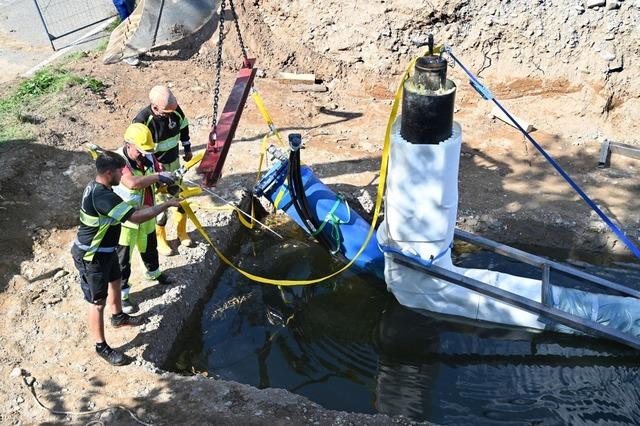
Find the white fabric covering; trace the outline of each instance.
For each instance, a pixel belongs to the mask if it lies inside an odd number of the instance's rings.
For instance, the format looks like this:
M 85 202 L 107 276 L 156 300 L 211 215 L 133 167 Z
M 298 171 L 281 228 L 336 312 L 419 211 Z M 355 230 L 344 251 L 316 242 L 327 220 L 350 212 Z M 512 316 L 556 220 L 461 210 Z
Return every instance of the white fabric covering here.
M 439 254 L 447 248 L 453 239 L 456 221 L 458 201 L 458 174 L 462 132 L 459 124 L 455 122 L 451 138 L 436 145 L 424 145 L 412 144 L 403 139 L 399 132 L 400 120 L 398 116 L 392 132 L 392 143 L 385 201 L 385 219 L 376 233 L 380 244 L 393 247 L 426 260 Z M 538 329 L 544 328 L 544 324 L 538 321 L 538 316 L 481 295 L 457 285 L 435 278 L 395 263 L 390 255 L 385 254 L 385 278 L 387 285 L 401 304 L 409 307 L 485 321 Z M 541 301 L 541 281 L 529 279 L 492 271 L 459 268 L 452 265 L 450 249 L 433 264 L 504 289 L 536 301 Z

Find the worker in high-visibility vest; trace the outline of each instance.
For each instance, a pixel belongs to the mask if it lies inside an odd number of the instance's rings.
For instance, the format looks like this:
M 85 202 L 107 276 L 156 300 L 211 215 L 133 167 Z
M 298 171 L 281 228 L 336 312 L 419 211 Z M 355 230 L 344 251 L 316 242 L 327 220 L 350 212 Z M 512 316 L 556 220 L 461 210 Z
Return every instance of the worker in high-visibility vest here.
M 80 225 L 71 252 L 74 263 L 79 272 L 81 288 L 86 301 L 90 303 L 88 319 L 89 332 L 95 341 L 95 349 L 98 355 L 113 365 L 124 365 L 128 360 L 126 355 L 112 348 L 106 343 L 104 329 L 104 308 L 107 303 L 112 311 L 110 321 L 112 326 L 116 328 L 127 326 L 137 326 L 142 324 L 142 319 L 123 312 L 121 304 L 121 271 L 118 263 L 117 248 L 123 222 L 138 224 L 145 222 L 172 206 L 177 206 L 179 202 L 176 198 L 169 200 L 163 204 L 142 209 L 138 209 L 120 198 L 112 189 L 120 183 L 125 160 L 115 152 L 106 151 L 97 154 L 96 161 L 97 174 L 95 180 L 89 183 L 84 191 L 80 208 Z
M 154 156 L 154 144 L 149 130 L 144 124 L 134 123 L 129 126 L 124 135 L 124 146 L 117 151 L 125 161 L 120 184 L 113 189 L 124 200 L 131 205 L 139 208 L 152 206 L 156 204 L 155 198 L 157 185 L 162 184 L 170 185 L 174 183 L 174 179 L 171 173 L 162 170 L 160 165 Z M 134 249 L 138 249 L 146 269 L 145 275 L 147 279 L 157 281 L 161 284 L 170 284 L 170 280 L 161 272 L 159 261 L 155 228 L 156 217 L 139 224 L 124 222 L 122 228 L 118 245 L 118 255 L 120 267 L 122 271 L 122 304 L 124 312 L 130 313 L 136 311 L 136 306 L 130 298 L 130 290 L 131 260 Z
M 155 156 L 162 165 L 163 171 L 174 172 L 180 168 L 179 143 L 182 144 L 184 154 L 183 158 L 185 162 L 192 159 L 191 143 L 190 142 L 188 121 L 184 113 L 178 104 L 175 97 L 169 88 L 160 85 L 152 88 L 149 94 L 150 104 L 139 112 L 134 119 L 133 123 L 142 123 L 150 129 L 155 146 Z M 158 217 L 156 231 L 159 252 L 167 257 L 174 252 L 167 241 L 166 229 L 167 219 L 167 213 Z M 187 218 L 180 206 L 174 216 L 177 227 L 177 236 L 183 246 L 190 247 L 194 245 L 186 231 Z M 157 194 L 158 202 L 166 199 L 167 195 Z

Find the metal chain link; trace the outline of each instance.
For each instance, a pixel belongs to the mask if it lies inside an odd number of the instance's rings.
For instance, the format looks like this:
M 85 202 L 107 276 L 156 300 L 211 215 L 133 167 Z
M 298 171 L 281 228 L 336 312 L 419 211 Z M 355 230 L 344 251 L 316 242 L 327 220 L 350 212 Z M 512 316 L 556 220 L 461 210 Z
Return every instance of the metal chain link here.
M 212 122 L 212 126 L 214 129 L 214 137 L 217 125 L 219 104 L 220 87 L 221 79 L 221 74 L 223 63 L 223 43 L 225 35 L 224 34 L 224 13 L 226 0 L 222 0 L 220 8 L 219 24 L 218 28 L 219 34 L 217 55 L 216 60 L 216 78 L 214 86 L 213 113 Z
M 238 18 L 233 1 L 234 0 L 228 0 L 235 24 L 238 39 L 244 61 L 248 64 L 248 58 L 246 48 L 242 36 Z

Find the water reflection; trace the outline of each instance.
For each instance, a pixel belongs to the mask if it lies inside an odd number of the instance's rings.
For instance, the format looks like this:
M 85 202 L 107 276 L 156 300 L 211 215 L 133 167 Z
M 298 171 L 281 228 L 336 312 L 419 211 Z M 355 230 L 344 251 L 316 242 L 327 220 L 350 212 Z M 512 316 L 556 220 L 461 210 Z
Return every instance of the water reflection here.
M 616 344 L 593 338 L 511 330 L 453 321 L 412 311 L 400 306 L 386 290 L 384 283 L 347 273 L 322 286 L 283 288 L 253 284 L 232 270 L 226 270 L 204 310 L 199 328 L 178 360 L 178 370 L 195 370 L 257 386 L 285 388 L 305 396 L 327 408 L 371 413 L 378 412 L 449 424 L 560 424 L 573 423 L 636 424 L 640 421 L 638 363 L 640 356 Z M 299 235 L 298 241 L 285 242 L 260 238 L 243 245 L 237 258 L 246 268 L 272 277 L 303 278 L 333 270 L 338 266 L 323 250 Z M 476 253 L 466 253 L 457 260 L 465 267 L 489 266 L 508 272 L 517 267 L 500 258 Z M 637 283 L 640 271 L 621 269 L 623 278 Z M 536 273 L 526 269 L 516 269 L 521 274 Z M 283 232 L 295 232 L 295 227 Z
M 377 397 L 376 409 L 380 412 L 451 424 L 520 424 L 524 422 L 546 424 L 624 423 L 635 424 L 640 420 L 638 364 L 640 356 L 622 347 L 594 339 L 545 333 L 539 334 L 479 327 L 425 316 L 396 305 L 384 311 L 376 337 L 379 350 L 376 393 Z

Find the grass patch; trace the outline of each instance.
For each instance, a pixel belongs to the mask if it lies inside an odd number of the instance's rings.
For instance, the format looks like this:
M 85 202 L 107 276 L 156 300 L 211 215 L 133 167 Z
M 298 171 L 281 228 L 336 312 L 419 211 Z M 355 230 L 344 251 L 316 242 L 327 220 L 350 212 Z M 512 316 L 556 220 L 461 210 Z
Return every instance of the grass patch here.
M 12 95 L 0 98 L 0 122 L 4 123 L 0 130 L 0 145 L 10 140 L 31 138 L 35 136 L 35 126 L 46 119 L 41 116 L 49 111 L 40 111 L 39 107 L 43 104 L 44 99 L 48 96 L 62 91 L 68 87 L 80 85 L 96 93 L 106 89 L 104 83 L 92 77 L 80 77 L 62 68 L 56 68 L 46 68 L 39 71 L 32 77 L 20 83 Z
M 95 49 L 96 52 L 102 52 L 106 51 L 107 47 L 108 47 L 109 39 L 108 37 L 107 37 L 100 41 L 100 42 Z
M 86 52 L 84 51 L 78 51 L 69 54 L 65 56 L 62 62 L 62 64 L 67 64 L 86 57 L 88 56 Z
M 115 30 L 120 23 L 122 22 L 119 16 L 110 24 L 105 29 L 105 31 L 110 33 Z
M 106 37 L 101 41 L 95 49 L 95 51 L 99 52 L 103 52 L 107 49 L 109 41 L 109 37 Z M 105 28 L 105 32 L 109 33 L 109 34 L 114 31 L 121 22 L 120 18 L 116 16 L 116 18 L 110 25 Z

